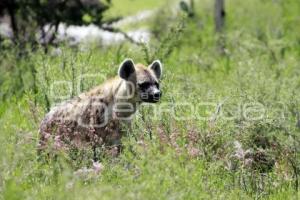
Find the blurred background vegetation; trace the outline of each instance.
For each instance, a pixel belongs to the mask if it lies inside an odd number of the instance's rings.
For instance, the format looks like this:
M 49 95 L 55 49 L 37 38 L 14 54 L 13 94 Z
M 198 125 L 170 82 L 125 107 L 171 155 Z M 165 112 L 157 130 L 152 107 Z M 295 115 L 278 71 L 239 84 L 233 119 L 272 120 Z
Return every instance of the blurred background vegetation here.
M 299 195 L 300 146 L 299 95 L 300 84 L 300 2 L 296 0 L 189 0 L 185 1 L 169 0 L 48 0 L 0 0 L 0 7 L 0 191 L 0 199 L 284 199 L 297 199 Z M 135 118 L 132 131 L 123 140 L 125 151 L 117 158 L 100 158 L 104 169 L 99 173 L 80 175 L 77 170 L 93 168 L 92 154 L 89 150 L 62 154 L 46 163 L 38 161 L 36 151 L 39 124 L 45 113 L 54 105 L 94 86 L 100 84 L 107 78 L 115 76 L 120 62 L 127 57 L 146 64 L 155 59 L 161 59 L 164 65 L 164 76 L 161 84 L 164 95 L 161 101 L 169 106 L 159 119 L 155 119 L 152 107 L 144 105 Z M 251 109 L 253 104 L 262 106 L 264 110 L 262 119 L 250 120 L 241 115 L 246 104 Z M 176 106 L 186 102 L 196 106 L 199 102 L 210 103 L 214 106 L 200 106 L 196 113 L 184 107 Z M 192 116 L 203 116 L 205 120 Z M 177 118 L 186 116 L 185 121 Z M 228 118 L 220 117 L 221 113 Z

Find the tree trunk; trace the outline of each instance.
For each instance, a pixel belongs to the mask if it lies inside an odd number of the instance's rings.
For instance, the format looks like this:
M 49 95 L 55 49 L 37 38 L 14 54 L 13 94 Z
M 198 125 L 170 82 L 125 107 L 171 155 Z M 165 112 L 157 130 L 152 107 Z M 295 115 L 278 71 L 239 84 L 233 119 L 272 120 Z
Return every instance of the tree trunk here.
M 221 55 L 226 55 L 225 47 L 226 41 L 225 35 L 223 34 L 225 22 L 225 15 L 226 15 L 224 6 L 225 2 L 225 0 L 215 0 L 215 27 L 216 33 L 220 33 L 218 34 L 217 35 L 217 46 L 218 50 Z
M 13 39 L 15 42 L 18 41 L 18 29 L 16 20 L 15 15 L 15 5 L 16 7 L 14 0 L 13 0 L 8 4 L 7 8 L 9 17 L 10 17 L 10 23 L 13 33 Z
M 215 0 L 215 26 L 216 32 L 222 32 L 225 22 L 225 14 L 226 16 L 224 5 L 224 1 L 226 0 Z

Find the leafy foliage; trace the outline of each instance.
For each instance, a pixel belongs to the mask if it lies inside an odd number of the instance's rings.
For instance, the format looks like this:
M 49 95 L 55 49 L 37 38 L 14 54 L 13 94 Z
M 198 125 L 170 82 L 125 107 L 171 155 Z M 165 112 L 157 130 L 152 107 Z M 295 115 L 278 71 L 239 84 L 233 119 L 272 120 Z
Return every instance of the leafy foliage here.
M 35 1 L 23 0 L 4 0 L 0 2 L 0 16 L 6 14 L 9 16 L 14 40 L 19 43 L 28 42 L 36 42 L 36 31 L 41 30 L 41 38 L 43 43 L 51 43 L 54 41 L 57 30 L 60 23 L 64 23 L 67 25 L 80 25 L 94 23 L 100 26 L 103 24 L 103 14 L 109 7 L 110 0 L 105 3 L 98 0 L 39 0 Z M 45 25 L 49 26 L 48 30 L 45 30 Z M 49 33 L 51 33 L 49 37 Z

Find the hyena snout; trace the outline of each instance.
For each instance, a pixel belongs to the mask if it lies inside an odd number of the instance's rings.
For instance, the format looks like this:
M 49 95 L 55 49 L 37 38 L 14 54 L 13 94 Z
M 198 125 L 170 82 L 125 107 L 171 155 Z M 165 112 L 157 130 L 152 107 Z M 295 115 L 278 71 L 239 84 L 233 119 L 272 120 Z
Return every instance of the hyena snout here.
M 151 103 L 155 103 L 159 102 L 160 98 L 161 98 L 162 94 L 161 90 L 155 88 L 151 90 L 150 91 L 141 93 L 141 97 L 142 101 Z

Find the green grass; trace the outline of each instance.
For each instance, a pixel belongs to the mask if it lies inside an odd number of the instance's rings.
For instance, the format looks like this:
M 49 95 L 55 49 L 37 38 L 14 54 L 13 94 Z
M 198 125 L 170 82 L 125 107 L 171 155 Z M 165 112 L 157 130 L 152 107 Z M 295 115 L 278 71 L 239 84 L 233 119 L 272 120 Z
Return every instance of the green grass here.
M 38 160 L 36 149 L 39 123 L 46 112 L 46 96 L 51 105 L 70 98 L 78 93 L 78 85 L 84 91 L 102 82 L 107 78 L 115 76 L 120 62 L 129 56 L 137 62 L 146 63 L 145 49 L 129 43 L 108 47 L 93 46 L 80 50 L 61 45 L 62 54 L 58 55 L 44 54 L 42 50 L 30 52 L 26 58 L 19 59 L 15 53 L 17 49 L 5 49 L 0 56 L 0 96 L 5 98 L 0 105 L 0 199 L 298 199 L 300 194 L 295 189 L 300 163 L 300 129 L 296 125 L 299 119 L 300 81 L 299 15 L 300 5 L 297 0 L 245 0 L 226 0 L 227 19 L 223 37 L 226 45 L 225 54 L 220 54 L 218 46 L 218 36 L 214 33 L 213 14 L 213 1 L 196 1 L 196 19 L 184 19 L 184 29 L 179 28 L 181 17 L 173 18 L 167 10 L 149 21 L 153 30 L 159 34 L 148 46 L 150 57 L 162 59 L 164 66 L 164 76 L 161 84 L 163 95 L 161 103 L 151 107 L 144 104 L 134 119 L 132 131 L 122 140 L 125 149 L 118 158 L 101 158 L 104 169 L 100 174 L 89 177 L 78 176 L 73 172 L 84 167 L 91 167 L 91 151 L 78 152 L 75 160 L 71 160 L 68 153 L 63 153 L 56 158 L 45 163 Z M 143 9 L 150 9 L 160 5 L 161 1 L 121 1 L 110 12 L 131 15 Z M 244 151 L 251 150 L 251 154 L 239 160 L 235 156 L 238 152 L 235 146 L 239 141 Z M 67 81 L 74 90 L 69 92 L 66 84 L 60 84 L 51 89 L 51 85 L 57 81 Z M 164 105 L 157 119 L 155 109 Z M 84 81 L 80 86 L 78 78 L 82 75 L 86 75 Z M 246 164 L 248 157 L 254 162 L 251 168 Z M 195 106 L 196 110 L 190 110 L 185 104 Z M 186 116 L 185 120 L 177 119 L 182 116 Z M 37 70 L 33 74 L 31 68 Z

